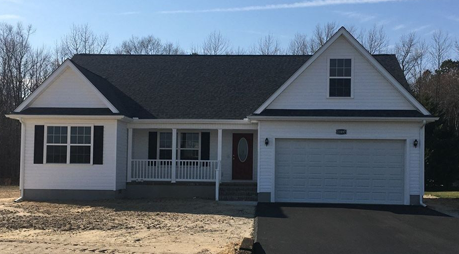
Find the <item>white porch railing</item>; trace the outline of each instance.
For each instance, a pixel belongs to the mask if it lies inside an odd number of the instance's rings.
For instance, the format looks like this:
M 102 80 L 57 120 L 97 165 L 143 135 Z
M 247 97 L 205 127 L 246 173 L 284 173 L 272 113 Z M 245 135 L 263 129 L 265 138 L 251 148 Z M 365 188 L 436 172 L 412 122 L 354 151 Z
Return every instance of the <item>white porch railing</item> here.
M 201 182 L 213 182 L 217 180 L 217 174 L 220 181 L 219 168 L 219 160 L 176 160 L 176 171 L 173 175 L 173 164 L 172 160 L 149 160 L 131 159 L 131 166 L 128 173 L 128 181 L 169 181 L 173 182 L 178 181 Z

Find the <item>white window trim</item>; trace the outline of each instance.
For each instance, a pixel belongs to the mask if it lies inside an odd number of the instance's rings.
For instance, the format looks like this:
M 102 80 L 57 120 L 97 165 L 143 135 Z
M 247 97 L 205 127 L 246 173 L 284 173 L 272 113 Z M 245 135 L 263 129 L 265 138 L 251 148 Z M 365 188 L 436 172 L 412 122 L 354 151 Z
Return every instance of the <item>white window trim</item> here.
M 69 165 L 93 165 L 93 155 L 94 133 L 94 125 L 88 124 L 45 124 L 44 137 L 44 142 L 43 163 L 50 165 L 60 165 L 64 164 Z M 71 132 L 71 127 L 91 127 L 91 135 L 90 144 L 70 144 Z M 70 146 L 87 146 L 90 145 L 90 163 L 70 163 Z M 66 163 L 47 163 L 47 145 L 58 146 L 66 146 L 67 148 Z M 67 127 L 67 144 L 48 144 L 47 140 L 48 132 L 48 127 Z
M 156 156 L 157 160 L 168 160 L 166 159 L 161 159 L 160 156 L 160 150 L 171 150 L 172 152 L 172 147 L 168 148 L 161 148 L 160 145 L 161 133 L 170 133 L 171 135 L 171 140 L 172 138 L 172 131 L 158 131 L 157 134 L 157 154 Z M 172 143 L 172 140 L 171 141 Z
M 176 158 L 177 160 L 181 160 L 180 156 L 181 154 L 181 150 L 198 150 L 198 157 L 197 161 L 201 160 L 201 135 L 202 135 L 201 131 L 177 131 L 177 140 L 176 151 L 177 155 Z M 180 147 L 181 141 L 181 134 L 184 133 L 196 133 L 198 134 L 199 142 L 198 148 L 182 148 Z M 158 131 L 157 134 L 157 148 L 158 146 L 157 153 L 157 157 L 155 157 L 159 160 L 163 160 L 161 159 L 160 158 L 160 150 L 172 150 L 172 148 L 160 148 L 160 134 L 163 133 L 173 133 L 170 131 Z
M 336 56 L 332 57 L 328 57 L 327 60 L 327 93 L 326 98 L 336 100 L 336 99 L 341 100 L 354 99 L 354 68 L 354 58 L 350 56 Z M 350 78 L 351 82 L 351 86 L 350 91 L 351 93 L 349 97 L 331 97 L 330 94 L 330 79 L 339 79 L 342 78 Z M 351 61 L 351 76 L 349 77 L 331 77 L 330 74 L 330 60 L 332 60 L 333 59 L 350 59 Z

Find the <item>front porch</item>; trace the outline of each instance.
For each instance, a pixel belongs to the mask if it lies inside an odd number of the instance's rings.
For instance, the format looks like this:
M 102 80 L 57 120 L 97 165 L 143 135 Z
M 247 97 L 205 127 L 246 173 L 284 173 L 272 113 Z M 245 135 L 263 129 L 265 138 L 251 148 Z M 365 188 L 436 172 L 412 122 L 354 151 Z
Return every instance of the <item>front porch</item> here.
M 253 183 L 256 190 L 258 142 L 257 131 L 252 125 L 234 129 L 190 128 L 160 128 L 149 125 L 141 128 L 128 128 L 128 144 L 127 181 L 129 188 L 150 192 L 157 192 L 149 196 L 158 197 L 162 196 L 169 197 L 169 193 L 164 193 L 174 189 L 186 191 L 185 185 L 190 189 L 199 189 L 198 193 L 202 193 L 204 189 L 209 190 L 210 187 L 214 189 L 213 193 L 206 193 L 204 197 L 214 196 L 215 200 L 219 200 L 221 183 L 232 183 L 236 182 Z M 191 193 L 178 193 L 177 196 L 186 196 Z M 146 187 L 138 187 L 142 184 Z

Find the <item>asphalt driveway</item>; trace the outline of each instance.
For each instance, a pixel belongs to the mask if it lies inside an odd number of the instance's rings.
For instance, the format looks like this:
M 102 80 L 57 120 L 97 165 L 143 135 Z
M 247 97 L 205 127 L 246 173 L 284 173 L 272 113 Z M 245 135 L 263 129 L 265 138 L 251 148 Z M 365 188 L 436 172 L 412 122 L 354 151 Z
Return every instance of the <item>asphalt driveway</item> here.
M 453 218 L 424 207 L 402 206 L 348 205 L 283 204 L 267 204 L 260 203 L 257 207 L 257 224 L 256 253 L 375 253 L 459 253 L 459 219 Z

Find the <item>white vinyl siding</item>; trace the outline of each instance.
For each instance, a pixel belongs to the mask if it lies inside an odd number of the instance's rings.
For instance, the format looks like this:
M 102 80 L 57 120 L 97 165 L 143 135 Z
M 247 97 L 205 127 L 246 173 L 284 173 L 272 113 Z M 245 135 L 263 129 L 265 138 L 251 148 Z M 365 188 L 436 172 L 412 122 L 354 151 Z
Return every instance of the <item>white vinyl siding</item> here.
M 420 178 L 420 145 L 416 149 L 412 144 L 417 138 L 420 142 L 424 142 L 424 138 L 420 139 L 420 129 L 421 123 L 387 122 L 310 122 L 290 121 L 286 122 L 274 121 L 259 121 L 259 139 L 260 154 L 259 161 L 258 192 L 274 192 L 275 164 L 275 155 L 276 139 L 283 139 L 299 138 L 304 139 L 334 139 L 338 140 L 345 139 L 374 140 L 404 140 L 407 142 L 406 151 L 407 158 L 406 163 L 406 174 L 405 183 L 407 190 L 406 194 L 413 195 L 419 195 L 421 191 Z M 336 135 L 336 129 L 347 129 L 347 135 Z M 271 143 L 266 147 L 263 140 L 267 137 Z
M 91 87 L 79 75 L 69 68 L 67 68 L 52 84 L 43 91 L 29 107 L 44 107 L 87 108 L 107 108 L 106 104 L 99 98 Z
M 115 190 L 116 172 L 116 165 L 117 161 L 116 154 L 116 150 L 117 124 L 115 120 L 79 120 L 62 118 L 60 119 L 46 119 L 34 120 L 30 119 L 25 121 L 26 126 L 25 159 L 24 168 L 25 172 L 25 189 L 55 189 L 78 190 Z M 35 125 L 71 126 L 74 125 L 91 125 L 104 126 L 103 159 L 103 165 L 77 164 L 33 164 L 34 152 L 34 145 Z
M 406 98 L 367 61 L 344 37 L 340 37 L 321 55 L 284 91 L 268 106 L 268 109 L 376 109 L 386 109 L 411 110 L 415 109 Z M 352 83 L 351 87 L 353 99 L 345 98 L 329 98 L 328 94 L 329 84 L 329 58 L 352 58 Z

